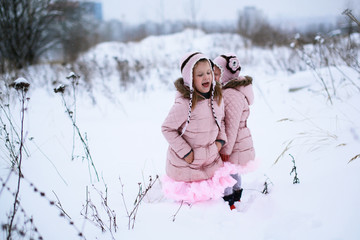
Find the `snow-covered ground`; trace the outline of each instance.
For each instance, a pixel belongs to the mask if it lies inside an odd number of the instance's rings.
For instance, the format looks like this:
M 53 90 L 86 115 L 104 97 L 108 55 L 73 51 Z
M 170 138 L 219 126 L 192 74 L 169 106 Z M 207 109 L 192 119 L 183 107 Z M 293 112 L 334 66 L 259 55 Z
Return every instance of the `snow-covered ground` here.
M 77 157 L 71 161 L 73 146 L 73 128 L 59 94 L 53 93 L 51 83 L 45 83 L 55 79 L 65 82 L 66 71 L 57 75 L 50 71 L 57 66 L 40 65 L 33 68 L 27 78 L 32 85 L 28 94 L 30 98 L 25 118 L 27 156 L 23 159 L 22 170 L 25 177 L 21 182 L 20 193 L 20 204 L 28 219 L 33 216 L 33 222 L 43 239 L 78 239 L 77 233 L 82 232 L 86 239 L 312 239 L 360 239 L 360 230 L 358 222 L 360 215 L 360 158 L 348 162 L 360 152 L 360 92 L 344 75 L 360 86 L 359 73 L 345 65 L 317 70 L 329 86 L 332 98 L 331 104 L 317 75 L 310 69 L 289 74 L 286 68 L 279 63 L 292 53 L 286 48 L 269 50 L 253 48 L 245 48 L 244 41 L 236 35 L 218 34 L 207 35 L 200 32 L 186 31 L 182 33 L 160 37 L 151 37 L 137 43 L 103 43 L 93 49 L 82 57 L 82 61 L 89 64 L 95 62 L 91 94 L 81 89 L 77 92 L 76 107 L 76 120 L 82 135 L 86 135 L 92 158 L 100 180 L 96 178 L 95 171 L 86 158 L 81 141 L 76 136 L 74 152 Z M 131 211 L 141 183 L 144 191 L 150 176 L 164 175 L 166 151 L 168 145 L 161 133 L 160 127 L 174 101 L 175 91 L 171 83 L 179 76 L 178 61 L 183 54 L 192 50 L 199 50 L 212 57 L 225 52 L 234 51 L 242 61 L 242 74 L 253 76 L 254 80 L 255 103 L 252 107 L 248 125 L 252 132 L 257 156 L 262 163 L 256 172 L 243 176 L 243 200 L 238 210 L 231 211 L 221 199 L 187 206 L 162 198 L 159 180 L 146 195 L 137 212 L 134 229 L 128 230 L 128 219 L 126 210 Z M 128 60 L 131 69 L 138 60 L 145 68 L 134 74 L 134 83 L 126 87 L 120 85 L 114 57 Z M 13 204 L 14 198 L 6 187 L 15 192 L 17 178 L 14 172 L 0 194 L 0 224 L 6 223 Z M 0 177 L 5 180 L 9 173 L 10 165 L 5 147 L 1 145 Z M 17 126 L 19 126 L 19 103 L 11 102 L 10 108 Z M 292 156 L 296 162 L 299 184 L 293 184 L 294 174 L 290 174 L 293 167 Z M 60 202 L 63 209 L 71 219 L 59 216 L 61 211 L 48 201 Z M 39 235 L 26 224 L 27 239 L 37 239 Z M 15 219 L 18 226 L 22 226 L 24 213 L 19 211 Z M 269 185 L 269 194 L 262 194 L 265 180 Z M 290 62 L 296 70 L 299 65 L 306 66 L 302 62 Z M 66 102 L 71 103 L 73 98 L 66 96 Z M 100 77 L 100 68 L 107 77 Z M 100 221 L 105 228 L 103 233 L 99 225 Z M 330 79 L 334 79 L 335 93 L 333 87 Z M 40 196 L 39 191 L 45 192 L 45 196 Z M 106 213 L 106 209 L 111 209 L 110 215 Z M 4 230 L 1 236 L 6 237 Z

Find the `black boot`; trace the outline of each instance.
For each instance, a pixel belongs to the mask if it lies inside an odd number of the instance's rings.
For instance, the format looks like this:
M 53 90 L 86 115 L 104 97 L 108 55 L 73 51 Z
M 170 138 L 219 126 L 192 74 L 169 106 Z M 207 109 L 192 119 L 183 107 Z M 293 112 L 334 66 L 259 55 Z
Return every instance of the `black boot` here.
M 233 195 L 233 201 L 235 202 L 240 201 L 242 194 L 243 190 L 242 188 L 239 190 L 234 190 Z
M 229 206 L 231 210 L 235 209 L 234 200 L 234 194 L 230 194 L 232 195 L 228 195 L 223 197 L 224 201 L 228 202 Z

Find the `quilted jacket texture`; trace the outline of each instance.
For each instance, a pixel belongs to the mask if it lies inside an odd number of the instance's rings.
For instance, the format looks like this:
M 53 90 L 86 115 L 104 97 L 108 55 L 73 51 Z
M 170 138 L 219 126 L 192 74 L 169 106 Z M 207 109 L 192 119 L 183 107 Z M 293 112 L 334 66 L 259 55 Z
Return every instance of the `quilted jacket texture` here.
M 167 155 L 166 168 L 166 172 L 169 177 L 176 181 L 181 181 L 188 182 L 204 180 L 213 177 L 215 171 L 222 167 L 223 163 L 218 152 L 215 140 L 224 140 L 226 143 L 226 137 L 223 123 L 219 130 L 214 118 L 211 107 L 211 99 L 207 99 L 203 98 L 197 102 L 195 107 L 191 112 L 191 118 L 184 134 L 181 136 L 182 129 L 185 125 L 188 116 L 189 106 L 189 98 L 185 98 L 183 93 L 177 92 L 175 102 L 162 125 L 162 132 L 169 144 Z M 214 107 L 215 113 L 218 119 L 223 119 L 224 109 L 223 101 L 219 106 L 214 99 Z M 194 153 L 194 159 L 193 163 L 189 164 L 182 158 L 192 150 Z
M 249 106 L 254 102 L 254 96 L 251 83 L 250 85 L 233 88 L 228 88 L 223 90 L 223 96 L 225 108 L 225 129 L 227 138 L 227 142 L 223 147 L 220 152 L 225 155 L 229 155 L 229 160 L 231 163 L 239 165 L 245 167 L 251 161 L 255 161 L 255 151 L 253 146 L 253 142 L 250 130 L 247 126 L 247 120 L 249 116 L 250 111 Z

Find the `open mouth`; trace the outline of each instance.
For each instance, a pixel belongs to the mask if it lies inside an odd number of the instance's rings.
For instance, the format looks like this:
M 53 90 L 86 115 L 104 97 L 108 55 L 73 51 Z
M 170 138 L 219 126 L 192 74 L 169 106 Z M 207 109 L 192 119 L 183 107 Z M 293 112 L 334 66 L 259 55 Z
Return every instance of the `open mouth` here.
M 206 88 L 210 86 L 210 82 L 206 82 L 202 83 L 202 86 Z

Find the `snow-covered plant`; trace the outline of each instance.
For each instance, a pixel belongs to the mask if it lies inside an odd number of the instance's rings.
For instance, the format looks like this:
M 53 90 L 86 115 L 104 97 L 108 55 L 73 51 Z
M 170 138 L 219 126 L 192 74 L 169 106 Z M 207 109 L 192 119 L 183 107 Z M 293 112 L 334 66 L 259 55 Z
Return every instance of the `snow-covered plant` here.
M 75 72 L 70 72 L 66 78 L 69 80 L 72 87 L 72 92 L 70 93 L 73 97 L 73 101 L 71 105 L 65 100 L 64 94 L 66 89 L 66 85 L 62 84 L 55 88 L 53 92 L 60 94 L 62 99 L 63 104 L 65 108 L 67 115 L 71 121 L 73 126 L 73 140 L 72 157 L 73 161 L 75 157 L 74 150 L 75 152 L 75 142 L 76 144 L 75 138 L 77 134 L 82 144 L 87 161 L 89 166 L 91 165 L 95 173 L 97 181 L 99 181 L 99 176 L 92 158 L 88 142 L 86 132 L 83 136 L 77 124 L 76 117 L 76 95 L 77 87 L 79 83 L 80 76 L 74 73 Z M 91 178 L 91 172 L 89 167 L 90 180 Z
M 333 98 L 337 97 L 337 87 L 335 86 L 334 71 L 338 71 L 342 76 L 342 78 L 352 85 L 356 89 L 360 92 L 360 87 L 356 80 L 349 77 L 338 67 L 344 64 L 350 67 L 359 73 L 360 73 L 360 64 L 358 60 L 358 54 L 359 44 L 352 40 L 351 34 L 346 42 L 346 37 L 333 35 L 334 36 L 322 36 L 319 34 L 313 38 L 313 44 L 307 44 L 301 39 L 300 35 L 295 36 L 294 40 L 290 45 L 294 52 L 302 61 L 309 68 L 314 72 L 314 76 L 322 86 L 330 103 L 333 104 Z
M 32 183 L 27 179 L 22 170 L 22 166 L 25 158 L 29 156 L 28 151 L 25 147 L 26 133 L 24 124 L 25 118 L 25 114 L 27 110 L 27 104 L 29 100 L 27 96 L 30 87 L 30 83 L 24 78 L 20 77 L 8 85 L 12 88 L 15 89 L 20 101 L 20 123 L 16 123 L 10 110 L 9 104 L 4 104 L 0 101 L 0 106 L 1 110 L 0 115 L 1 128 L 0 133 L 0 139 L 3 140 L 7 154 L 6 154 L 10 161 L 9 173 L 4 180 L 1 176 L 0 179 L 1 186 L 0 191 L 0 197 L 6 190 L 13 198 L 13 202 L 8 217 L 8 222 L 4 223 L 1 223 L 1 229 L 8 240 L 17 238 L 22 239 L 34 239 L 35 236 L 38 239 L 44 239 L 36 226 L 33 216 L 30 216 L 22 204 L 21 197 L 21 189 L 23 188 L 24 182 L 29 184 L 29 188 L 40 197 L 47 200 L 50 205 L 57 207 L 60 211 L 59 217 L 65 217 L 66 212 L 62 207 L 59 200 L 57 203 L 46 196 L 45 192 L 41 191 Z M 69 216 L 66 220 L 78 231 L 78 235 L 82 238 L 82 233 L 75 227 Z M 14 186 L 12 179 L 15 174 L 17 179 Z
M 292 159 L 293 165 L 293 167 L 290 173 L 290 176 L 293 172 L 294 174 L 293 184 L 297 184 L 301 182 L 300 181 L 297 174 L 297 168 L 296 166 L 294 157 L 290 154 L 289 154 Z
M 273 185 L 273 184 L 269 177 L 267 177 L 264 183 L 264 187 L 261 193 L 264 194 L 268 194 L 269 192 L 269 185 Z
M 327 97 L 331 104 L 333 103 L 332 101 L 332 97 L 329 90 L 327 83 L 319 70 L 320 67 L 317 62 L 317 58 L 315 57 L 314 56 L 314 51 L 309 52 L 304 46 L 300 44 L 302 40 L 298 38 L 294 38 L 297 40 L 291 45 L 292 48 L 300 58 L 310 69 L 314 71 L 316 77 L 321 83 L 326 93 Z M 320 40 L 319 43 L 319 52 L 321 56 L 322 54 L 320 43 L 321 45 Z M 320 55 L 320 59 L 322 59 L 321 57 Z
M 24 126 L 24 122 L 26 109 L 25 105 L 28 100 L 27 93 L 31 84 L 25 79 L 21 77 L 15 80 L 10 86 L 14 88 L 17 92 L 20 99 L 21 106 L 20 113 L 20 127 L 18 135 L 19 137 L 19 144 L 18 149 L 13 149 L 12 147 L 8 148 L 10 151 L 10 156 L 12 156 L 12 166 L 9 174 L 7 180 L 9 180 L 12 174 L 16 172 L 17 178 L 17 184 L 15 188 L 14 199 L 13 207 L 10 213 L 9 222 L 7 226 L 7 239 L 12 239 L 13 228 L 14 224 L 15 217 L 19 209 L 20 199 L 19 201 L 20 193 L 21 181 L 23 177 L 22 170 L 22 165 L 24 157 L 25 132 Z M 10 118 L 7 119 L 12 122 Z M 6 127 L 4 124 L 4 130 Z

